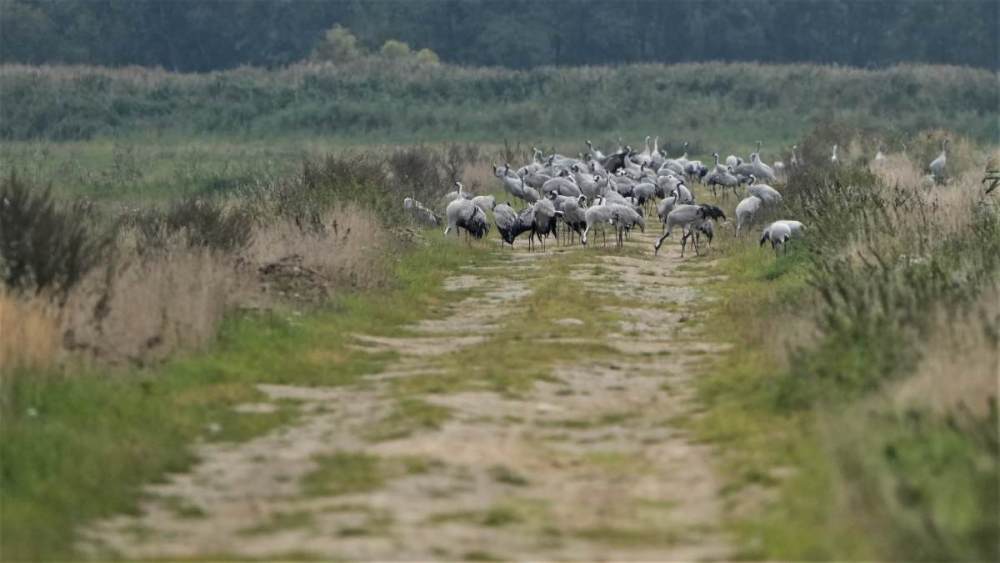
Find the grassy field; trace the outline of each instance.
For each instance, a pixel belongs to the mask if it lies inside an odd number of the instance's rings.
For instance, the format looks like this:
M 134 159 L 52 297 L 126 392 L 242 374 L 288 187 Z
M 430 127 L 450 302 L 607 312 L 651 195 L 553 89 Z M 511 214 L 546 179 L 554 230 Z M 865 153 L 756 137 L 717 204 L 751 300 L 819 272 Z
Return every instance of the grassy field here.
M 904 198 L 920 175 L 908 159 L 896 155 L 890 169 L 872 173 L 857 165 L 790 180 L 789 186 L 817 186 L 800 192 L 787 188 L 788 212 L 807 216 L 817 197 L 824 197 L 826 214 L 811 216 L 821 234 L 775 259 L 751 241 L 734 241 L 722 232 L 716 246 L 718 262 L 691 261 L 690 270 L 726 277 L 705 287 L 721 299 L 707 311 L 716 336 L 737 344 L 732 353 L 721 356 L 699 386 L 706 413 L 683 423 L 720 450 L 733 529 L 743 557 L 789 559 L 974 559 L 992 556 L 991 530 L 996 524 L 990 476 L 996 473 L 995 402 L 984 402 L 983 374 L 997 348 L 988 334 L 997 321 L 986 314 L 996 303 L 996 215 L 965 213 L 978 196 L 976 145 L 962 144 L 967 171 L 935 202 Z M 165 363 L 142 368 L 95 365 L 73 368 L 7 370 L 3 377 L 4 554 L 30 558 L 73 557 L 75 528 L 93 519 L 137 509 L 139 487 L 192 464 L 190 446 L 198 440 L 243 441 L 294 419 L 299 409 L 293 401 L 268 414 L 236 413 L 231 407 L 259 399 L 253 384 L 265 382 L 344 386 L 392 359 L 392 354 L 374 357 L 347 346 L 349 334 L 395 335 L 402 325 L 434 315 L 441 303 L 443 275 L 461 264 L 487 265 L 501 258 L 495 250 L 441 240 L 432 230 L 424 241 L 386 262 L 392 272 L 389 286 L 343 293 L 317 309 L 282 308 L 229 315 L 206 352 L 182 352 Z M 553 328 L 533 321 L 572 315 L 590 320 L 574 331 L 592 338 L 613 320 L 596 318 L 589 308 L 594 297 L 561 282 L 578 259 L 554 260 L 531 302 L 485 345 L 467 348 L 444 359 L 444 375 L 407 377 L 394 387 L 396 407 L 366 435 L 372 441 L 398 439 L 418 429 L 437 429 L 452 414 L 423 400 L 424 395 L 482 388 L 516 396 L 547 376 L 550 351 L 530 345 Z M 893 300 L 875 305 L 886 315 L 912 315 L 890 324 L 861 315 L 830 324 L 829 314 L 872 308 L 823 299 L 824 292 L 845 284 L 840 299 L 880 299 L 862 288 L 874 274 L 865 260 L 840 262 L 846 250 L 883 259 L 882 279 L 898 285 Z M 316 487 L 375 487 L 354 477 L 372 460 L 336 457 L 322 460 Z M 929 204 L 945 210 L 930 226 L 937 242 L 921 254 L 935 266 L 925 272 L 916 261 L 900 272 L 892 265 L 915 252 L 928 225 L 915 220 Z M 952 347 L 964 345 L 969 386 L 942 381 Z M 850 222 L 859 205 L 891 208 L 893 232 L 880 231 L 879 223 Z M 464 366 L 494 356 L 511 359 L 470 379 Z M 968 290 L 957 293 L 934 276 L 943 271 L 962 272 Z M 266 530 L 309 525 L 304 515 L 278 517 Z M 939 308 L 913 309 L 903 295 L 911 285 L 920 300 L 940 303 Z M 958 307 L 970 331 L 951 335 L 955 321 L 946 309 Z M 842 197 L 855 184 L 871 192 L 859 198 Z M 480 164 L 466 173 L 486 184 Z M 598 357 L 611 352 L 596 347 L 587 351 Z M 484 522 L 513 516 L 498 512 Z M 927 397 L 951 397 L 934 405 Z M 583 418 L 573 424 L 604 424 Z
M 0 67 L 0 178 L 20 178 L 37 191 L 51 184 L 57 208 L 71 210 L 78 195 L 88 200 L 82 223 L 114 227 L 116 256 L 92 271 L 67 297 L 14 290 L 0 295 L 5 337 L 0 346 L 0 525 L 5 560 L 74 558 L 77 527 L 102 517 L 139 509 L 141 486 L 192 466 L 192 446 L 200 440 L 241 442 L 296 419 L 301 409 L 291 400 L 271 413 L 238 413 L 232 407 L 259 399 L 255 384 L 349 385 L 391 361 L 394 354 L 372 355 L 348 346 L 350 334 L 397 335 L 403 325 L 440 314 L 445 273 L 464 265 L 488 266 L 507 259 L 490 246 L 456 243 L 404 222 L 397 207 L 404 194 L 434 202 L 456 173 L 477 192 L 499 191 L 487 164 L 511 137 L 521 158 L 532 143 L 576 154 L 590 135 L 607 151 L 622 134 L 636 147 L 649 123 L 663 124 L 672 154 L 688 138 L 698 158 L 715 151 L 744 153 L 761 137 L 769 160 L 787 157 L 787 146 L 796 141 L 812 166 L 788 179 L 784 212 L 810 224 L 810 237 L 779 258 L 723 230 L 710 261 L 692 259 L 690 271 L 727 276 L 702 288 L 718 298 L 706 311 L 713 335 L 736 346 L 717 358 L 697 389 L 705 412 L 682 423 L 717 450 L 739 556 L 756 559 L 996 560 L 998 444 L 995 378 L 1000 320 L 998 196 L 983 196 L 980 178 L 998 159 L 996 73 L 966 69 L 916 66 L 874 71 L 821 67 L 708 64 L 512 71 L 441 67 L 417 74 L 402 68 L 340 70 L 323 66 L 186 75 L 139 69 Z M 444 357 L 439 375 L 410 377 L 393 384 L 394 409 L 365 436 L 376 443 L 447 423 L 453 413 L 423 400 L 429 394 L 483 389 L 514 397 L 549 377 L 550 351 L 531 344 L 553 332 L 556 317 L 580 317 L 584 324 L 562 332 L 594 339 L 611 321 L 589 307 L 595 296 L 563 283 L 580 258 L 552 258 L 551 269 L 494 338 Z M 233 281 L 296 253 L 331 283 L 331 297 L 304 301 L 265 299 Z M 368 457 L 347 454 L 320 459 L 321 469 L 308 481 L 319 490 L 365 490 L 385 475 L 422 470 L 404 458 L 381 468 Z M 922 189 L 923 171 L 944 135 L 953 138 L 948 185 Z M 233 249 L 218 225 L 243 216 L 252 235 Z M 501 527 L 527 511 L 500 507 L 479 517 Z M 868 169 L 869 158 L 880 140 L 892 144 L 886 168 Z M 306 515 L 276 515 L 273 528 L 306 527 Z M 434 151 L 426 162 L 394 143 L 415 141 Z M 203 201 L 216 202 L 214 224 L 197 226 Z M 830 168 L 825 158 L 832 143 L 840 143 L 844 168 Z M 177 306 L 182 300 L 197 308 L 221 300 L 207 318 Z M 468 364 L 503 357 L 505 365 L 487 362 L 478 378 L 468 378 Z M 174 334 L 156 355 L 147 349 L 162 333 Z M 585 353 L 601 359 L 612 352 L 595 345 Z M 68 326 L 80 347 L 65 351 Z M 158 221 L 162 231 L 143 231 L 142 221 Z M 136 353 L 109 354 L 127 341 Z M 567 424 L 597 424 L 584 416 Z M 177 217 L 190 222 L 170 231 Z

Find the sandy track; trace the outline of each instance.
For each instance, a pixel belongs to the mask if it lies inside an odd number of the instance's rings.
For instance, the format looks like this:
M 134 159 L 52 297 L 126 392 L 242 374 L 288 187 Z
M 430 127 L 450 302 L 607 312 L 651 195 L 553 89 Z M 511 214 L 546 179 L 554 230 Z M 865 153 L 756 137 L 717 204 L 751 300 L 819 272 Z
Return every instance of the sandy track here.
M 469 558 L 667 560 L 724 559 L 730 552 L 720 523 L 722 506 L 709 448 L 693 442 L 676 422 L 698 411 L 692 387 L 704 355 L 723 348 L 706 339 L 696 322 L 700 277 L 677 271 L 682 262 L 673 250 L 653 259 L 652 234 L 632 240 L 648 252 L 615 256 L 587 251 L 573 268 L 572 281 L 594 294 L 627 295 L 605 309 L 619 318 L 598 340 L 552 336 L 534 345 L 551 346 L 555 358 L 548 377 L 515 396 L 480 390 L 424 395 L 421 400 L 451 410 L 445 423 L 395 439 L 371 440 L 369 431 L 393 409 L 392 382 L 409 377 L 434 375 L 441 370 L 434 359 L 486 342 L 546 273 L 545 263 L 553 254 L 582 251 L 579 247 L 549 247 L 545 253 L 527 254 L 520 248 L 503 267 L 470 268 L 447 280 L 446 289 L 471 291 L 471 296 L 452 303 L 449 316 L 415 323 L 406 337 L 357 336 L 357 345 L 371 351 L 397 350 L 399 361 L 355 386 L 326 388 L 260 385 L 270 400 L 299 400 L 303 414 L 292 424 L 244 443 L 198 446 L 199 462 L 190 473 L 173 476 L 167 483 L 150 486 L 140 514 L 107 519 L 85 531 L 82 550 L 96 556 L 115 555 L 127 558 L 213 557 L 274 558 L 294 556 L 322 558 L 416 560 Z M 304 495 L 301 481 L 317 468 L 316 456 L 362 452 L 397 468 L 372 491 Z M 597 360 L 572 352 L 593 345 L 610 346 L 619 353 Z M 557 326 L 571 327 L 583 322 L 572 317 L 555 320 Z M 269 408 L 260 404 L 246 407 L 251 411 Z

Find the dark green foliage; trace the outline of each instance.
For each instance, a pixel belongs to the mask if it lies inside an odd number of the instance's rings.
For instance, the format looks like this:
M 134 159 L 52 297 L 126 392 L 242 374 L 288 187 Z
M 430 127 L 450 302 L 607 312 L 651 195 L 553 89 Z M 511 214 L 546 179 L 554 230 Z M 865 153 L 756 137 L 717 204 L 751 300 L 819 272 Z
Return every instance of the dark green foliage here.
M 478 148 L 470 145 L 451 144 L 443 149 L 435 149 L 425 146 L 414 146 L 395 149 L 382 160 L 370 153 L 343 153 L 305 162 L 301 176 L 293 181 L 278 183 L 279 213 L 292 218 L 300 225 L 311 225 L 318 228 L 322 211 L 334 203 L 352 202 L 373 210 L 382 218 L 392 223 L 402 220 L 402 200 L 410 196 L 434 208 L 444 193 L 455 189 L 454 181 L 461 178 L 466 167 L 480 157 Z
M 308 161 L 304 163 L 301 179 L 287 186 L 282 212 L 292 217 L 300 224 L 317 223 L 322 210 L 337 202 L 344 203 L 351 202 L 373 210 L 382 215 L 391 213 L 393 206 L 386 188 L 388 181 L 383 163 L 370 155 L 361 153 L 356 155 L 328 155 L 319 161 Z M 401 203 L 397 201 L 396 206 L 401 208 Z
M 35 64 L 60 62 L 110 65 L 147 65 L 187 71 L 204 71 L 245 66 L 281 66 L 323 52 L 324 36 L 336 23 L 348 27 L 360 40 L 346 52 L 376 51 L 388 40 L 401 40 L 416 48 L 431 48 L 446 62 L 467 65 L 495 65 L 522 69 L 544 65 L 575 65 L 722 60 L 833 63 L 866 67 L 908 62 L 930 62 L 998 68 L 997 9 L 992 0 L 881 2 L 861 0 L 692 0 L 675 2 L 572 0 L 537 2 L 522 0 L 413 0 L 405 2 L 368 2 L 356 0 L 330 0 L 322 2 L 238 2 L 99 0 L 72 3 L 49 0 L 3 0 L 0 4 L 0 36 L 3 42 L 0 60 Z
M 429 203 L 432 198 L 440 197 L 442 188 L 453 185 L 455 181 L 460 180 L 461 170 L 457 169 L 453 175 L 452 170 L 446 170 L 444 156 L 436 152 L 430 152 L 424 146 L 417 146 L 396 149 L 387 159 L 387 163 L 392 175 L 392 181 L 397 191 L 401 193 L 408 193 L 412 197 L 420 201 Z M 457 168 L 462 168 L 459 161 L 454 161 Z
M 519 71 L 400 64 L 386 65 L 363 60 L 341 67 L 306 65 L 279 70 L 239 69 L 211 75 L 177 75 L 154 70 L 54 69 L 45 71 L 15 67 L 0 72 L 0 139 L 85 139 L 97 135 L 158 132 L 171 133 L 276 135 L 294 133 L 329 136 L 354 141 L 362 139 L 429 141 L 524 139 L 559 140 L 591 137 L 603 151 L 614 150 L 606 137 L 639 133 L 663 135 L 660 144 L 676 155 L 680 141 L 690 141 L 692 152 L 719 150 L 765 137 L 771 147 L 806 133 L 812 124 L 836 115 L 845 125 L 877 127 L 908 135 L 928 128 L 947 128 L 978 140 L 993 141 L 1000 136 L 997 119 L 999 103 L 996 73 L 971 69 L 932 67 L 897 67 L 881 71 L 846 70 L 832 67 L 701 64 L 667 66 L 639 65 L 610 68 L 589 67 Z M 911 93 L 899 98 L 897 82 L 904 82 Z M 816 145 L 824 158 L 829 156 L 829 145 Z
M 173 237 L 180 235 L 189 247 L 197 247 L 220 251 L 233 251 L 246 247 L 252 240 L 254 221 L 252 214 L 240 207 L 227 207 L 217 200 L 188 197 L 171 204 L 166 210 L 147 208 L 122 215 L 118 221 L 119 228 L 133 228 L 138 236 L 137 249 L 141 254 L 165 250 Z
M 52 197 L 50 190 L 30 186 L 13 173 L 0 181 L 0 274 L 6 286 L 12 289 L 41 291 L 51 289 L 64 294 L 98 263 L 111 240 L 95 231 L 91 207 L 85 200 L 59 206 Z
M 224 208 L 219 201 L 188 198 L 172 205 L 164 216 L 164 223 L 168 232 L 184 232 L 189 246 L 210 248 L 214 250 L 227 251 L 245 247 L 251 241 L 253 225 L 251 216 L 240 208 Z

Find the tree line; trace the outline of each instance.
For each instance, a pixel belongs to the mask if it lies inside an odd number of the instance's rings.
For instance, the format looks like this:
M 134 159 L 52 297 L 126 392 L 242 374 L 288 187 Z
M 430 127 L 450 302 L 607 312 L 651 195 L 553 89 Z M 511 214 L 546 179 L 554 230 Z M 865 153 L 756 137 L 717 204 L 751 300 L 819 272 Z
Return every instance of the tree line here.
M 324 1 L 288 0 L 205 1 L 201 0 L 0 0 L 0 61 L 34 64 L 63 63 L 158 66 L 175 71 L 211 71 L 244 65 L 276 67 L 307 59 L 335 25 L 350 29 L 362 47 L 375 52 L 389 40 L 403 41 L 415 50 L 430 49 L 446 64 L 529 68 L 546 65 L 598 65 L 643 62 L 667 63 L 717 60 L 780 63 L 801 62 L 877 67 L 909 62 L 948 64 L 1000 69 L 998 34 L 1000 4 L 994 0 L 679 0 L 659 2 L 644 0 L 607 1 L 577 0 L 423 0 L 395 1 L 334 0 Z

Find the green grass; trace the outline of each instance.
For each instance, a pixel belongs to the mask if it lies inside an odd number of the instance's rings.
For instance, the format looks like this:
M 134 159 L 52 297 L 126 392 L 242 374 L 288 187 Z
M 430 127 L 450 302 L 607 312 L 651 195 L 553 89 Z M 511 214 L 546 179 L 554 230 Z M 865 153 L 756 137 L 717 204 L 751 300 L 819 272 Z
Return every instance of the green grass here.
M 678 532 L 664 529 L 660 527 L 648 528 L 623 528 L 611 526 L 604 526 L 583 529 L 578 531 L 574 534 L 583 539 L 604 544 L 627 547 L 632 546 L 653 546 L 657 545 L 666 546 L 676 544 L 679 539 Z
M 397 439 L 405 437 L 416 431 L 438 429 L 451 415 L 451 410 L 445 407 L 434 405 L 412 397 L 398 399 L 391 413 L 365 431 L 366 438 L 373 441 L 380 441 Z
M 391 289 L 342 295 L 322 310 L 301 317 L 280 313 L 234 315 L 225 322 L 215 345 L 206 352 L 182 357 L 154 369 L 103 371 L 93 368 L 71 373 L 6 373 L 2 375 L 0 424 L 0 522 L 6 559 L 63 559 L 75 557 L 73 547 L 78 527 L 98 518 L 137 511 L 141 487 L 188 468 L 194 461 L 191 445 L 198 436 L 216 440 L 246 440 L 288 421 L 295 413 L 294 407 L 284 403 L 274 413 L 242 414 L 231 409 L 238 404 L 265 400 L 253 385 L 263 382 L 314 385 L 343 385 L 357 381 L 360 375 L 377 371 L 392 354 L 372 355 L 349 347 L 351 333 L 386 334 L 399 333 L 403 324 L 427 317 L 449 297 L 441 288 L 441 279 L 449 272 L 471 260 L 491 261 L 489 250 L 434 238 L 430 244 L 395 257 L 396 282 Z
M 302 481 L 303 494 L 310 496 L 331 496 L 371 491 L 381 486 L 385 480 L 379 466 L 380 461 L 378 457 L 363 453 L 339 452 L 334 454 L 317 456 L 314 461 L 318 464 L 317 468 L 305 476 Z
M 723 493 L 727 502 L 738 502 L 743 495 L 753 495 L 757 486 L 777 493 L 779 502 L 760 508 L 749 518 L 730 518 L 728 525 L 740 540 L 740 557 L 798 560 L 840 558 L 869 558 L 873 556 L 863 537 L 831 520 L 833 464 L 817 444 L 815 422 L 812 413 L 776 409 L 776 380 L 783 376 L 782 368 L 767 345 L 768 319 L 799 306 L 807 291 L 808 263 L 797 249 L 776 258 L 772 252 L 758 249 L 756 244 L 735 242 L 726 246 L 718 268 L 727 278 L 707 283 L 708 290 L 719 298 L 709 309 L 706 324 L 712 327 L 712 336 L 734 343 L 733 352 L 723 355 L 699 382 L 699 395 L 709 408 L 700 416 L 681 422 L 694 427 L 699 438 L 718 446 L 726 483 Z M 779 482 L 773 475 L 781 468 L 794 468 L 794 476 Z
M 547 338 L 597 338 L 614 325 L 618 315 L 593 307 L 598 297 L 576 285 L 563 283 L 575 266 L 592 259 L 593 253 L 574 252 L 550 256 L 545 260 L 545 275 L 525 279 L 532 287 L 531 294 L 518 301 L 503 318 L 503 325 L 483 342 L 460 349 L 434 361 L 443 372 L 404 378 L 394 381 L 395 394 L 402 397 L 411 397 L 429 393 L 445 393 L 474 389 L 484 389 L 515 396 L 529 389 L 538 380 L 551 379 L 551 371 L 560 358 L 539 342 Z M 578 361 L 584 353 L 595 360 L 615 353 L 609 346 L 595 345 L 573 353 Z M 583 319 L 583 325 L 561 326 L 554 321 L 565 318 Z M 617 301 L 612 297 L 601 295 L 598 301 L 612 307 Z M 503 358 L 502 362 L 493 359 Z
M 300 170 L 303 161 L 357 147 L 356 141 L 311 135 L 307 136 L 285 135 L 266 138 L 229 135 L 190 136 L 179 134 L 161 136 L 134 134 L 81 141 L 54 142 L 36 141 L 0 141 L 0 170 L 5 176 L 12 167 L 25 179 L 40 185 L 52 184 L 57 194 L 120 201 L 166 201 L 193 194 L 204 196 L 231 192 L 261 180 L 280 178 Z
M 338 452 L 331 454 L 317 456 L 314 460 L 318 467 L 304 476 L 301 483 L 304 496 L 331 496 L 365 492 L 377 489 L 391 479 L 409 475 L 422 474 L 439 465 L 436 461 L 420 457 L 409 456 L 384 458 L 361 452 Z
M 508 467 L 503 465 L 497 465 L 490 468 L 489 473 L 492 478 L 497 482 L 520 487 L 528 485 L 530 482 L 528 478 Z
M 164 507 L 173 512 L 178 516 L 182 518 L 195 519 L 206 517 L 206 512 L 200 507 L 187 501 L 181 497 L 175 496 L 169 496 L 161 499 L 161 503 Z
M 296 511 L 294 512 L 279 512 L 272 514 L 269 520 L 259 525 L 243 529 L 238 531 L 239 534 L 249 536 L 271 534 L 287 530 L 296 529 L 307 528 L 313 525 L 314 521 L 313 513 L 306 511 Z

